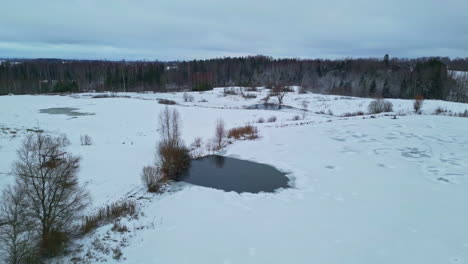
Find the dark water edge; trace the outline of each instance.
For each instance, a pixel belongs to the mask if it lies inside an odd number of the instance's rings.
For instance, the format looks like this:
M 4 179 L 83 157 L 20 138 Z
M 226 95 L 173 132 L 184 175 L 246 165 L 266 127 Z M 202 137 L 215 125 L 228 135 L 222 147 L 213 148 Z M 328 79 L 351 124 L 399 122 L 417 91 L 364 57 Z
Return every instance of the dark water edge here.
M 286 105 L 270 104 L 253 104 L 255 105 L 246 106 L 245 109 L 254 110 L 256 109 L 261 110 L 280 110 L 291 109 L 295 109 L 294 107 Z
M 40 113 L 56 115 L 65 115 L 75 117 L 81 116 L 94 115 L 94 113 L 88 113 L 78 112 L 79 109 L 78 108 L 66 107 L 61 107 L 57 108 L 53 108 L 41 109 L 39 111 Z
M 213 188 L 226 191 L 232 191 L 240 193 L 246 192 L 250 193 L 269 192 L 273 192 L 281 188 L 289 188 L 289 179 L 286 174 L 269 165 L 233 158 L 216 155 L 210 155 L 196 160 L 192 160 L 189 168 L 180 176 L 179 181 L 181 181 L 200 186 Z

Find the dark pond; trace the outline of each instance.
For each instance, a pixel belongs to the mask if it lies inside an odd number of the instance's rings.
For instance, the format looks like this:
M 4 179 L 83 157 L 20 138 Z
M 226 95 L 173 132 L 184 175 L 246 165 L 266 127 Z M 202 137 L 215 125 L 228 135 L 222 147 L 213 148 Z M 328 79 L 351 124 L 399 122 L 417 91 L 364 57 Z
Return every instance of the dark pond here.
M 289 179 L 281 172 L 271 166 L 254 162 L 232 158 L 215 155 L 210 155 L 200 159 L 192 160 L 189 169 L 181 176 L 180 180 L 192 184 L 201 186 L 214 188 L 226 191 L 234 191 L 239 193 L 246 192 L 252 193 L 265 192 L 273 192 L 280 188 L 286 188 L 290 187 L 288 184 Z
M 77 111 L 79 110 L 78 108 L 66 107 L 60 107 L 58 108 L 54 108 L 40 109 L 39 112 L 42 113 L 56 115 L 65 115 L 75 117 L 79 116 L 94 115 L 94 113 L 85 113 Z
M 279 110 L 290 109 L 294 109 L 294 107 L 285 105 L 271 104 L 256 104 L 248 106 L 244 107 L 247 109 L 251 109 L 268 110 Z

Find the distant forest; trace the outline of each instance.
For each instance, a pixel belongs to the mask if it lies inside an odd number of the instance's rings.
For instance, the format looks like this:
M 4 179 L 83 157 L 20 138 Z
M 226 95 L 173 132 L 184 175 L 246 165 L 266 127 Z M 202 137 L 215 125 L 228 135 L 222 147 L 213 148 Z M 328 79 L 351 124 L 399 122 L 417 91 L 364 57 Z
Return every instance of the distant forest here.
M 468 71 L 468 58 L 451 59 L 444 57 L 436 57 L 412 59 L 390 58 L 386 55 L 380 59 L 343 59 L 339 60 L 307 59 L 275 59 L 263 56 L 168 62 L 151 61 L 112 61 L 90 60 L 34 59 L 8 59 L 0 60 L 0 95 L 10 94 L 26 94 L 59 93 L 94 91 L 116 91 L 132 92 L 155 91 L 160 92 L 190 90 L 199 91 L 212 89 L 214 87 L 239 86 L 249 87 L 253 86 L 300 85 L 306 91 L 329 94 L 346 95 L 362 97 L 413 98 L 418 94 L 428 99 L 438 99 L 462 102 L 468 102 L 468 76 L 455 75 L 453 71 Z

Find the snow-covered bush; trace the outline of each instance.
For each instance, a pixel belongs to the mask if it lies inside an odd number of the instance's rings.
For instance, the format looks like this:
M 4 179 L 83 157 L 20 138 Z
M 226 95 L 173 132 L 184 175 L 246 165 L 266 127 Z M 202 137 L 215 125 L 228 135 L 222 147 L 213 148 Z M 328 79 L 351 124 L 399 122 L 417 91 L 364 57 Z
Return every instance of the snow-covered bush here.
M 202 138 L 200 137 L 196 137 L 191 145 L 191 147 L 198 148 L 200 148 L 202 146 L 203 142 Z
M 457 115 L 460 117 L 468 117 L 468 110 L 463 111 L 465 112 L 461 112 Z
M 272 122 L 276 122 L 277 118 L 276 116 L 272 116 L 268 118 L 267 122 L 272 123 Z
M 439 107 L 436 108 L 434 112 L 435 115 L 439 115 L 443 113 L 446 113 L 447 111 L 447 109 L 443 109 L 443 108 L 439 106 Z
M 240 93 L 234 88 L 224 88 L 223 90 L 223 94 L 224 96 L 231 95 L 237 95 Z
M 380 98 L 374 100 L 369 103 L 368 110 L 370 114 L 376 114 L 384 112 L 392 112 L 393 110 L 393 104 L 390 102 Z
M 183 98 L 184 102 L 193 102 L 194 100 L 194 96 L 189 94 L 186 92 L 183 93 Z
M 202 147 L 203 145 L 203 141 L 201 137 L 196 137 L 190 146 L 190 155 L 192 159 L 196 159 L 201 157 L 204 155 L 204 151 Z
M 158 187 L 163 178 L 163 175 L 157 167 L 153 166 L 144 166 L 141 173 L 141 178 L 143 182 L 147 188 L 148 192 L 157 192 L 159 188 Z
M 242 92 L 241 95 L 244 99 L 254 99 L 258 96 L 254 93 L 246 93 Z
M 92 139 L 89 135 L 85 134 L 86 135 L 80 135 L 80 141 L 82 146 L 87 146 L 92 145 Z

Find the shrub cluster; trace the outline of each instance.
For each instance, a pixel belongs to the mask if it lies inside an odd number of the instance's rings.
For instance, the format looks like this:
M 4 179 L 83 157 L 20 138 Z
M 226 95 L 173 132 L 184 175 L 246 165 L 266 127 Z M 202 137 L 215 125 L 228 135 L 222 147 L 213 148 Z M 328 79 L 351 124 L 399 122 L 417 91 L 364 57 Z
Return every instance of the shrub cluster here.
M 110 223 L 115 220 L 122 217 L 130 216 L 135 217 L 136 215 L 136 201 L 119 201 L 98 209 L 96 212 L 88 216 L 86 216 L 80 228 L 81 232 L 83 235 L 88 233 L 103 225 Z
M 240 93 L 234 88 L 224 88 L 223 90 L 223 94 L 224 96 L 233 95 L 237 95 Z
M 244 99 L 253 99 L 257 98 L 257 95 L 254 93 L 244 93 L 242 92 L 241 94 Z
M 158 192 L 160 188 L 160 183 L 161 183 L 163 179 L 163 175 L 158 167 L 154 166 L 146 166 L 142 168 L 141 176 L 142 180 L 145 185 L 146 185 L 148 193 L 149 192 Z
M 357 116 L 361 116 L 365 114 L 363 111 L 356 111 L 358 112 L 347 113 L 343 114 L 343 117 L 348 117 Z
M 272 122 L 276 122 L 277 118 L 276 116 L 272 116 L 268 118 L 267 121 L 267 122 L 272 123 Z
M 186 92 L 183 93 L 183 98 L 184 102 L 193 102 L 194 100 L 194 96 L 189 94 Z
M 80 135 L 80 142 L 82 146 L 87 146 L 92 145 L 92 139 L 89 135 L 85 134 L 86 135 Z
M 257 128 L 251 125 L 246 125 L 244 126 L 238 127 L 230 129 L 228 132 L 228 138 L 233 138 L 237 140 L 240 139 L 254 139 L 258 138 L 258 132 Z
M 166 142 L 161 142 L 158 147 L 159 157 L 160 155 L 159 162 L 159 166 L 160 170 L 164 177 L 175 180 L 190 164 L 190 153 L 189 149 L 184 146 L 176 146 L 169 144 Z
M 368 110 L 370 114 L 376 114 L 384 112 L 392 112 L 393 110 L 393 104 L 390 102 L 380 98 L 372 101 L 370 103 L 368 107 Z
M 448 116 L 463 117 L 468 117 L 468 110 L 466 110 L 463 112 L 458 112 L 460 113 L 453 112 L 450 110 L 444 109 L 438 106 L 434 112 L 435 115 L 444 115 Z
M 253 87 L 249 87 L 245 88 L 245 91 L 250 92 L 257 92 L 258 91 L 257 87 L 251 86 Z
M 175 105 L 176 103 L 175 101 L 167 99 L 158 99 L 158 103 L 160 104 L 171 105 Z

